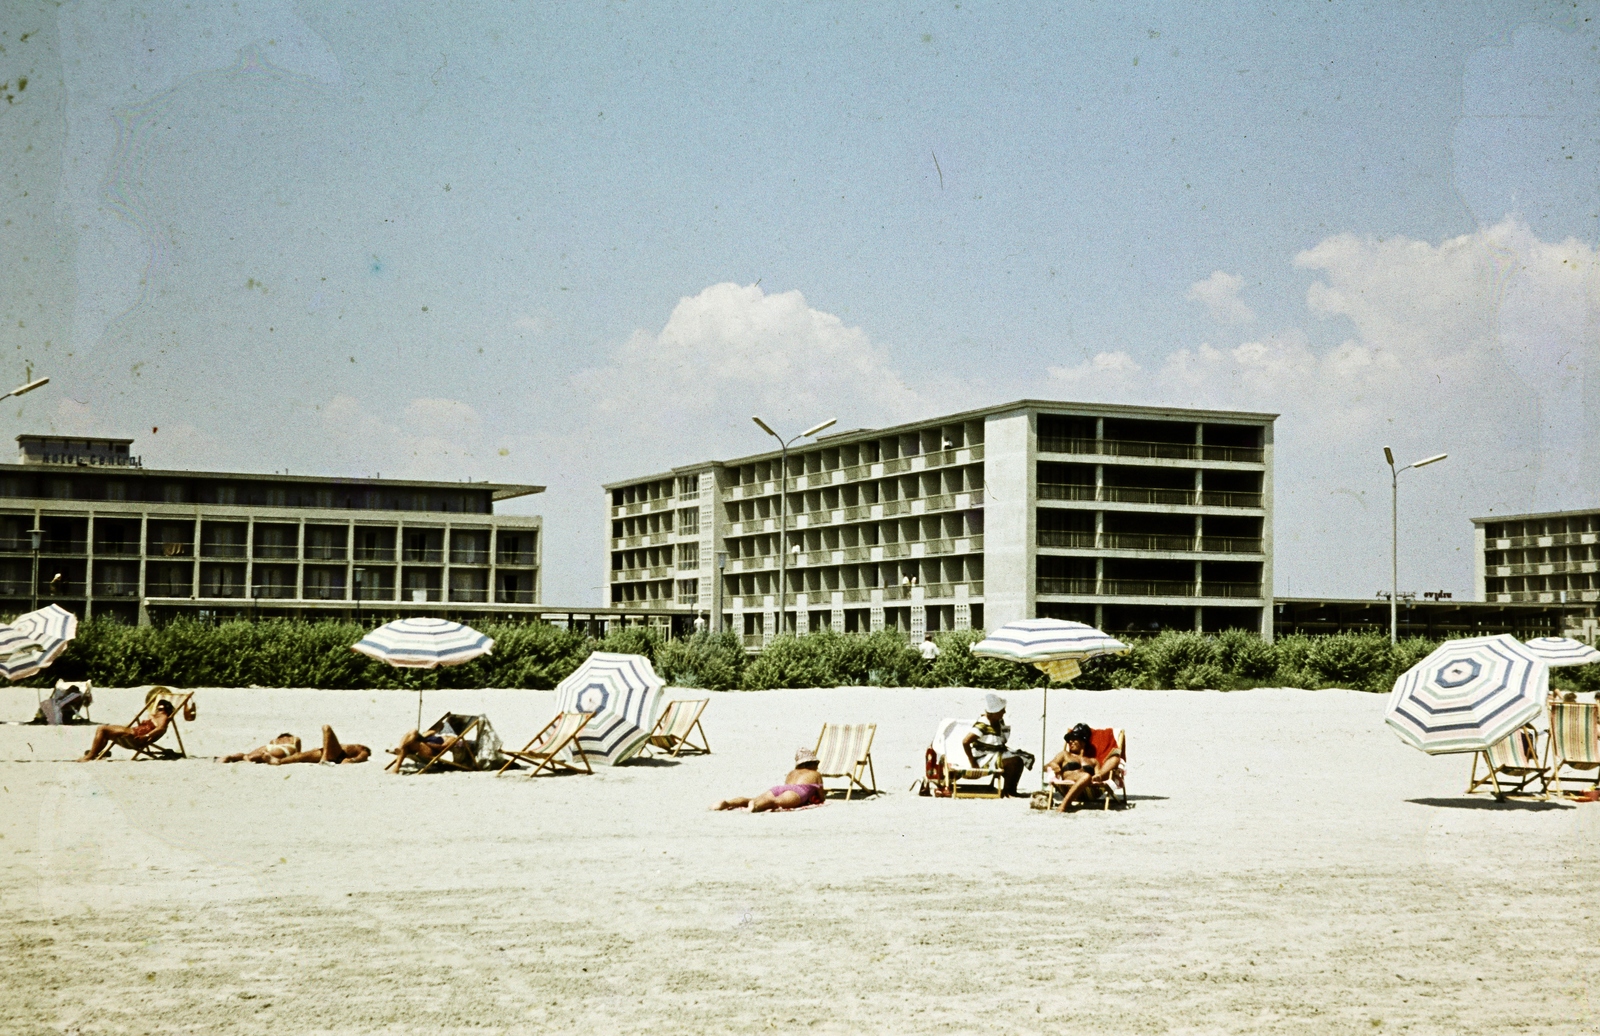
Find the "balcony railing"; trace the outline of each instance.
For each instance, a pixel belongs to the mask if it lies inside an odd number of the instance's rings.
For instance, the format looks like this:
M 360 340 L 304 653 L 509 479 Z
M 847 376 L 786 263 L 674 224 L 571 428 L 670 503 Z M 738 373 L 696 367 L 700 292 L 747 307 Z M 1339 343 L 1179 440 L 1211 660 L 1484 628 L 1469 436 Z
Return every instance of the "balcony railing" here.
M 698 604 L 699 599 L 697 594 L 679 594 L 676 600 L 679 605 L 686 605 L 693 606 Z
M 497 565 L 516 566 L 531 566 L 536 564 L 536 554 L 532 551 L 504 551 L 496 553 L 496 561 Z
M 1038 529 L 1037 534 L 1037 545 L 1043 547 L 1068 548 L 1094 548 L 1096 544 L 1096 534 L 1092 531 Z
M 452 548 L 450 555 L 451 564 L 478 565 L 489 565 L 489 553 L 486 549 Z
M 443 559 L 443 548 L 407 548 L 403 549 L 402 560 L 407 562 L 428 563 L 441 563 Z
M 1092 578 L 1042 577 L 1037 577 L 1036 592 L 1040 594 L 1071 594 L 1082 595 L 1095 593 L 1096 580 Z
M 203 596 L 211 598 L 244 598 L 244 586 L 237 584 L 203 583 L 201 592 Z
M 305 559 L 310 560 L 345 560 L 346 554 L 346 548 L 342 546 L 316 545 L 308 545 L 305 549 Z
M 912 586 L 901 584 L 903 585 L 891 585 L 883 587 L 883 593 L 882 598 L 885 602 L 910 600 Z
M 1259 537 L 1230 537 L 1202 536 L 1201 541 L 1201 550 L 1208 552 L 1233 553 L 1261 553 L 1263 549 L 1263 540 Z
M 255 599 L 277 600 L 296 599 L 296 588 L 292 585 L 274 585 L 258 584 L 252 588 L 252 594 Z
M 294 545 L 280 545 L 259 544 L 255 545 L 255 557 L 261 559 L 296 559 L 298 555 L 298 547 Z
M 140 551 L 139 544 L 125 541 L 104 541 L 94 544 L 94 553 L 98 556 L 137 556 Z
M 760 648 L 764 645 L 765 639 L 765 634 L 758 633 L 743 634 L 743 643 L 746 648 Z
M 147 554 L 152 557 L 193 557 L 193 542 L 164 541 L 150 543 Z
M 1102 593 L 1109 595 L 1132 596 L 1189 597 L 1195 596 L 1196 584 L 1188 581 L 1107 579 L 1102 582 Z
M 42 544 L 40 554 L 48 556 L 83 555 L 87 553 L 87 541 L 80 539 L 57 539 L 45 538 Z M 31 554 L 31 545 L 28 550 Z
M 1263 463 L 1265 453 L 1261 448 L 1122 440 L 1040 436 L 1038 448 L 1040 452 L 1049 453 L 1110 456 L 1246 463 Z
M 1198 493 L 1200 505 L 1240 508 L 1261 508 L 1263 498 L 1262 493 L 1206 490 Z
M 303 599 L 310 600 L 346 600 L 346 593 L 343 586 L 309 586 L 304 589 Z
M 99 598 L 124 598 L 137 597 L 139 593 L 139 587 L 137 582 L 117 581 L 119 582 L 95 582 L 92 595 Z
M 42 576 L 39 583 L 39 595 L 42 603 L 46 603 L 50 598 L 75 597 L 84 597 L 86 586 L 83 580 L 63 580 L 52 583 L 49 579 Z
M 536 603 L 534 591 L 530 590 L 513 590 L 501 589 L 496 592 L 497 603 L 525 604 Z
M 1193 490 L 1165 487 L 1134 487 L 1106 485 L 1102 487 L 1102 500 L 1109 502 L 1166 505 L 1186 505 L 1193 504 L 1195 495 Z
M 1093 501 L 1097 499 L 1097 494 L 1095 485 L 1048 483 L 1038 483 L 1038 498 L 1042 500 L 1060 500 Z
M 1199 596 L 1210 597 L 1239 598 L 1257 598 L 1261 596 L 1261 587 L 1259 583 L 1247 583 L 1204 581 L 1199 587 Z
M 488 599 L 488 589 L 451 588 L 450 593 L 451 602 L 474 603 L 486 603 Z
M 358 547 L 353 550 L 353 561 L 376 561 L 393 562 L 395 555 L 394 547 Z
M 1164 534 L 1105 533 L 1104 538 L 1104 547 L 1111 549 L 1126 549 L 1148 551 L 1193 551 L 1195 547 L 1195 538 L 1191 536 Z
M 246 554 L 246 548 L 244 544 L 221 543 L 211 543 L 203 542 L 201 548 L 201 557 L 212 558 L 244 558 Z
M 189 597 L 192 593 L 192 584 L 189 582 L 147 581 L 146 586 L 146 594 L 151 597 Z

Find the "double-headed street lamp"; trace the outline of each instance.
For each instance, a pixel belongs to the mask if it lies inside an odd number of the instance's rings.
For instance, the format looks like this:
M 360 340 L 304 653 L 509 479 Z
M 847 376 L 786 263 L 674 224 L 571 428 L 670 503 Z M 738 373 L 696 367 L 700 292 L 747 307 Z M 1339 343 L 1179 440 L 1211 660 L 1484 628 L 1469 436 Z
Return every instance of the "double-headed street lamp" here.
M 779 441 L 781 458 L 779 485 L 780 508 L 778 553 L 779 557 L 778 633 L 784 632 L 786 599 L 786 563 L 787 551 L 786 534 L 787 450 L 795 441 L 815 435 L 836 423 L 836 418 L 831 418 L 801 433 L 786 441 L 759 417 L 752 417 L 753 421 L 764 431 Z
M 32 555 L 31 600 L 31 610 L 37 610 L 38 604 L 39 555 L 41 549 L 43 532 L 36 517 L 34 527 L 29 532 Z M 50 379 L 47 377 L 33 380 L 0 395 L 0 400 L 24 395 L 49 383 Z
M 1390 599 L 1391 607 L 1391 644 L 1397 643 L 1398 560 L 1397 511 L 1397 496 L 1398 474 L 1405 470 L 1423 467 L 1446 459 L 1448 455 L 1444 453 L 1431 456 L 1400 468 L 1396 468 L 1392 451 L 1389 446 L 1384 446 L 1384 454 L 1387 462 L 1391 469 L 1391 570 L 1392 582 Z

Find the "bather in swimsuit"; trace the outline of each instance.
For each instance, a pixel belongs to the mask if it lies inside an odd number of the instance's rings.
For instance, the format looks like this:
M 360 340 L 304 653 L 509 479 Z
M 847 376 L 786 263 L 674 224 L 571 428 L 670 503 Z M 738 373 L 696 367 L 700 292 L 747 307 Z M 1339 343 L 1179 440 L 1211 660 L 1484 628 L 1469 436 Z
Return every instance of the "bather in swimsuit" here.
M 793 785 L 780 785 L 772 787 L 768 792 L 776 798 L 786 792 L 795 792 L 801 796 L 801 800 L 794 808 L 801 808 L 809 805 L 820 804 L 825 800 L 824 790 L 820 784 L 797 784 Z

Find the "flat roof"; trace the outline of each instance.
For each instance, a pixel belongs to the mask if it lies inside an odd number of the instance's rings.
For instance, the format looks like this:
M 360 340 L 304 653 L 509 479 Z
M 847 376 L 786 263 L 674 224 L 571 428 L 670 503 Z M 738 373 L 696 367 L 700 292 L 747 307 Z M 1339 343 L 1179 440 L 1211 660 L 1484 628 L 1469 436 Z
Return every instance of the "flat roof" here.
M 1112 416 L 1158 418 L 1179 415 L 1220 422 L 1267 424 L 1274 422 L 1280 415 L 1275 413 L 1194 408 L 1146 406 L 1126 404 L 1089 403 L 1054 400 L 1023 399 L 1011 402 L 877 428 L 864 428 L 823 435 L 811 442 L 791 448 L 791 452 L 799 452 L 819 446 L 834 447 L 842 444 L 904 433 L 932 425 L 991 416 L 1018 410 L 1070 409 L 1073 416 Z M 603 484 L 602 489 L 606 491 L 701 469 L 709 465 L 736 466 L 781 457 L 781 450 L 770 450 L 720 461 L 704 461 L 675 467 L 665 472 L 639 476 Z
M 480 482 L 410 480 L 232 472 L 195 471 L 125 467 L 109 467 L 94 465 L 0 464 L 0 474 L 36 475 L 47 472 L 69 472 L 128 478 L 179 478 L 303 484 L 348 487 L 491 491 L 493 500 L 500 501 L 544 492 L 545 486 Z
M 1457 608 L 1507 610 L 1556 610 L 1569 611 L 1586 607 L 1585 602 L 1497 602 L 1452 598 L 1441 600 L 1419 598 L 1403 599 L 1400 603 L 1400 608 Z M 1386 598 L 1285 597 L 1276 595 L 1273 599 L 1274 605 L 1345 606 L 1367 606 L 1380 607 L 1387 610 L 1389 603 Z
M 1549 512 L 1508 514 L 1470 519 L 1476 525 L 1485 524 L 1489 522 L 1569 517 L 1576 515 L 1600 514 L 1600 506 Z

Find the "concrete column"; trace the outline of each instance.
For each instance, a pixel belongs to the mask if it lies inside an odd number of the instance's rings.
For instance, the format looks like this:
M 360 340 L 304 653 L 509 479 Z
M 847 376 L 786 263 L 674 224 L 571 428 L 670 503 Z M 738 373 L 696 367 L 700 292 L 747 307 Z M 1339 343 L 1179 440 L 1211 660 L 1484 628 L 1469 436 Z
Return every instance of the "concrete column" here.
M 1036 600 L 1037 506 L 1036 454 L 1033 415 L 1024 409 L 988 417 L 985 422 L 984 497 L 985 520 L 984 545 L 984 622 L 990 628 L 1034 616 Z
M 84 619 L 88 620 L 93 618 L 93 587 L 95 558 L 94 549 L 94 529 L 95 519 L 94 512 L 90 511 L 86 520 L 85 587 L 84 592 L 85 596 Z
M 140 514 L 140 531 L 137 586 L 138 602 L 137 624 L 141 626 L 151 625 L 147 604 L 147 557 L 149 549 L 148 536 L 148 512 Z

